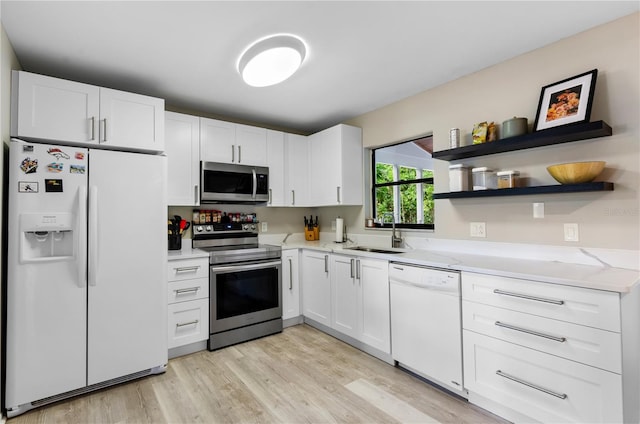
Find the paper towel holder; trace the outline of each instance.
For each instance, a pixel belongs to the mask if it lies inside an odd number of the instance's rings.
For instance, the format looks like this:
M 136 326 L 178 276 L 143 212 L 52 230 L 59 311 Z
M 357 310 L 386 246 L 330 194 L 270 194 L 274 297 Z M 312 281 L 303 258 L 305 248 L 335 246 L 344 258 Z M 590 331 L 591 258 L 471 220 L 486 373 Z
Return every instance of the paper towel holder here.
M 346 225 L 344 224 L 344 220 L 338 216 L 336 220 L 336 238 L 335 243 L 345 243 L 347 240 L 347 236 Z

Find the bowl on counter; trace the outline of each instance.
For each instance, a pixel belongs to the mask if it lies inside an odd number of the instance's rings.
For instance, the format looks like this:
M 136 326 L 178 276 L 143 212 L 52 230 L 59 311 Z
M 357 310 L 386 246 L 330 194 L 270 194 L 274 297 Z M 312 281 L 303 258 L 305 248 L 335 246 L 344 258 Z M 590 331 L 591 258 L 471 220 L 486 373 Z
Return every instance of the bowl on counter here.
M 587 162 L 575 162 L 551 165 L 547 167 L 547 170 L 552 177 L 561 184 L 579 184 L 593 181 L 603 170 L 606 162 L 602 161 L 591 161 Z

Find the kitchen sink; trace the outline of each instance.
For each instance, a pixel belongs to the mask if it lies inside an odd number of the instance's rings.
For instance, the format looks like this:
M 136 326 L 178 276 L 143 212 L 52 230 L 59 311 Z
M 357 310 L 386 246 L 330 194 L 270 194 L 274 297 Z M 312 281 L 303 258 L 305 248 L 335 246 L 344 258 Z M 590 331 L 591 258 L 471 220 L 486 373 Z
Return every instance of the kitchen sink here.
M 355 246 L 357 247 L 353 247 L 345 248 L 345 250 L 352 250 L 368 252 L 374 253 L 395 254 L 403 253 L 402 251 L 398 250 L 391 250 L 382 248 L 378 248 L 361 246 Z

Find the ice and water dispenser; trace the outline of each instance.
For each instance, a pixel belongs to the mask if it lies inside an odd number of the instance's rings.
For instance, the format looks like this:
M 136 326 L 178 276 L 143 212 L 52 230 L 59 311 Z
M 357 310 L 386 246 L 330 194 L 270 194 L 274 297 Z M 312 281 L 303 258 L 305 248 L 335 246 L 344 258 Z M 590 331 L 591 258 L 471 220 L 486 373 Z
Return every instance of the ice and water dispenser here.
M 70 260 L 74 258 L 75 248 L 74 240 L 75 214 L 69 213 L 45 213 L 37 214 L 29 213 L 20 215 L 20 224 L 19 228 L 20 236 L 20 263 L 47 261 Z

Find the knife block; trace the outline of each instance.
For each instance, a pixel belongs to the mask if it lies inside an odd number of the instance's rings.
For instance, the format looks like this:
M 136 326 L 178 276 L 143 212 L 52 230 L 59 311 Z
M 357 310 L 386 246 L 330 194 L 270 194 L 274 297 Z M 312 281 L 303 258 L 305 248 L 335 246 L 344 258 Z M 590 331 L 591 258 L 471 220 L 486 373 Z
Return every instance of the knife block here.
M 316 240 L 315 236 L 315 232 L 313 229 L 309 230 L 306 226 L 304 230 L 305 236 L 305 240 L 310 241 L 312 241 Z

